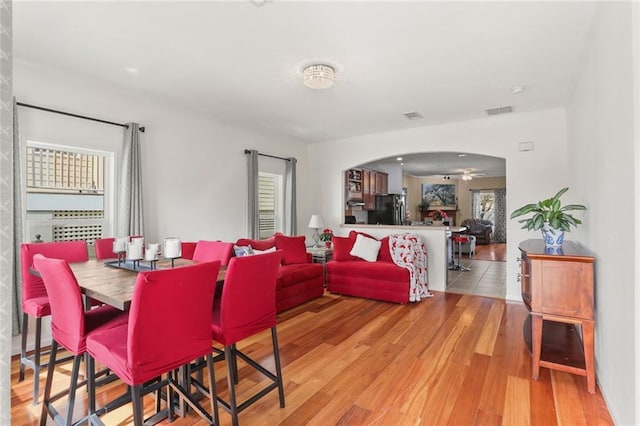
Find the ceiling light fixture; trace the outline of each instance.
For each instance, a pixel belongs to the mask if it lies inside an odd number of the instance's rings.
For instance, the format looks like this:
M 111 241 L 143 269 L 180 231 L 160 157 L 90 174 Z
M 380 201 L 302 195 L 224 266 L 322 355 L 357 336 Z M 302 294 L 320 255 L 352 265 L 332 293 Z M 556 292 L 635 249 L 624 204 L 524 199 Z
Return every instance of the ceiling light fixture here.
M 444 181 L 446 181 L 450 180 L 450 176 L 446 175 L 442 177 L 443 182 Z
M 403 159 L 403 157 L 397 157 L 396 160 L 398 161 L 402 161 Z
M 319 64 L 307 66 L 303 71 L 304 81 L 304 86 L 317 90 L 326 89 L 334 85 L 335 79 L 335 69 L 329 65 Z
M 463 181 L 468 181 L 472 180 L 473 177 L 467 172 L 465 171 L 461 178 L 462 178 Z

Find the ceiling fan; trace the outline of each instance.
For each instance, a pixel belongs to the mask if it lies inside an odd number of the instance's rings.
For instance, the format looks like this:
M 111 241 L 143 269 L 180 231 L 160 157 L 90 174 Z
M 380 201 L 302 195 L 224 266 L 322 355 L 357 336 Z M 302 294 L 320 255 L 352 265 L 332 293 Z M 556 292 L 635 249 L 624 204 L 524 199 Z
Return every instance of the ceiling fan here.
M 474 172 L 471 170 L 462 170 L 462 173 L 453 174 L 445 175 L 443 176 L 443 180 L 450 180 L 452 177 L 461 179 L 464 181 L 469 181 L 473 179 L 475 177 L 482 177 L 487 175 L 487 173 L 485 172 Z

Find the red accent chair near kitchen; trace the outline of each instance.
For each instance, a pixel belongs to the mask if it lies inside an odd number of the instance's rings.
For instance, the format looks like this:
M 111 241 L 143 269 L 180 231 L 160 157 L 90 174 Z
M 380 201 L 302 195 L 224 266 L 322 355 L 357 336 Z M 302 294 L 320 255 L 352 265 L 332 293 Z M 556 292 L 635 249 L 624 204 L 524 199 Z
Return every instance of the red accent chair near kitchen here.
M 96 239 L 94 245 L 96 257 L 97 260 L 113 259 L 117 259 L 118 256 L 117 253 L 113 252 L 113 244 L 116 238 L 112 237 L 105 238 Z
M 229 262 L 221 297 L 214 302 L 212 330 L 214 340 L 224 345 L 224 358 L 227 363 L 227 379 L 229 394 L 229 402 L 217 398 L 222 406 L 231 413 L 233 425 L 238 425 L 238 414 L 254 402 L 274 389 L 278 389 L 281 409 L 285 406 L 285 402 L 276 328 L 276 308 L 275 301 L 276 279 L 282 256 L 280 251 L 252 256 L 234 257 Z M 274 358 L 276 373 L 270 372 L 238 349 L 235 343 L 267 329 L 271 329 Z M 272 383 L 239 405 L 236 400 L 235 384 L 238 380 L 237 357 L 239 357 L 270 379 Z
M 218 241 L 207 241 L 202 240 L 198 241 L 193 255 L 192 260 L 199 262 L 220 260 L 222 266 L 227 266 L 233 254 L 233 243 Z
M 44 355 L 41 350 L 41 332 L 42 318 L 51 315 L 48 295 L 42 278 L 32 274 L 30 270 L 33 264 L 33 255 L 42 254 L 47 257 L 65 260 L 69 262 L 80 262 L 89 260 L 86 241 L 64 241 L 60 242 L 28 243 L 21 244 L 22 303 L 23 317 L 22 326 L 21 361 L 18 381 L 23 381 L 25 376 L 25 366 L 34 370 L 33 385 L 33 404 L 38 404 L 40 371 L 47 366 L 47 363 L 41 364 L 41 356 Z M 30 316 L 35 318 L 35 346 L 33 355 L 27 356 L 26 352 L 29 320 Z
M 92 332 L 127 323 L 127 313 L 108 306 L 97 307 L 88 311 L 84 310 L 82 296 L 76 279 L 68 264 L 65 260 L 48 258 L 39 253 L 33 256 L 33 265 L 42 278 L 47 291 L 52 320 L 51 322 L 52 340 L 51 358 L 49 363 L 43 399 L 42 413 L 40 419 L 40 425 L 46 425 L 49 414 L 56 422 L 60 420 L 60 416 L 53 403 L 61 397 L 68 394 L 67 412 L 63 422 L 67 425 L 71 425 L 74 408 L 76 389 L 78 385 L 78 375 L 80 363 L 86 351 L 86 339 Z M 58 347 L 63 347 L 73 354 L 73 365 L 71 373 L 71 381 L 68 389 L 51 397 L 52 386 Z M 94 403 L 93 394 L 90 390 L 90 405 Z
M 129 313 L 129 324 L 90 334 L 87 340 L 87 351 L 93 359 L 108 368 L 130 387 L 134 424 L 143 425 L 142 396 L 159 387 L 143 388 L 145 383 L 166 373 L 168 377 L 161 384 L 169 386 L 167 401 L 173 401 L 174 390 L 209 423 L 218 424 L 218 417 L 211 340 L 211 327 L 214 290 L 220 266 L 220 262 L 207 262 L 178 268 L 140 272 L 137 277 Z M 173 375 L 173 370 L 188 364 L 193 360 L 207 356 L 210 389 L 199 386 L 200 391 L 207 393 L 210 398 L 212 414 L 203 409 L 191 396 L 181 391 L 182 387 Z M 170 421 L 173 415 L 173 404 L 167 404 Z M 90 421 L 94 421 L 99 411 L 92 413 Z

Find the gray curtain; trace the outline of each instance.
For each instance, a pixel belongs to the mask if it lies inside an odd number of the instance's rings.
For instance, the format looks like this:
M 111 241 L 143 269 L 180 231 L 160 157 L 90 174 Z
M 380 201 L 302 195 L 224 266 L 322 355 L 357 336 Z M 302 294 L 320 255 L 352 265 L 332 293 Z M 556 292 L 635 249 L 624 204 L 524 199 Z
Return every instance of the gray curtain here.
M 21 151 L 19 135 L 17 104 L 15 97 L 13 99 L 13 123 L 12 127 L 13 133 L 12 143 L 13 171 L 13 183 L 12 187 L 13 207 L 13 216 L 12 220 L 13 226 L 13 248 L 11 257 L 12 261 L 13 292 L 14 296 L 12 299 L 12 335 L 16 335 L 20 334 L 22 327 L 21 303 L 22 291 L 21 285 L 22 281 L 21 275 L 20 248 L 23 234 L 22 205 L 22 199 L 23 195 L 21 173 Z
M 0 0 L 0 73 L 2 80 L 0 84 L 0 154 L 0 212 L 0 278 L 0 425 L 11 425 L 11 399 L 12 395 L 11 386 L 11 339 L 10 328 L 17 325 L 12 319 L 13 298 L 17 283 L 14 273 L 19 264 L 14 260 L 14 248 L 16 241 L 21 239 L 21 233 L 15 234 L 15 212 L 14 197 L 15 191 L 14 172 L 20 163 L 15 163 L 12 154 L 15 141 L 12 137 L 13 117 L 15 109 L 15 100 L 12 108 L 13 89 L 12 38 L 12 2 L 8 0 Z
M 499 189 L 494 189 L 494 228 L 492 238 L 494 242 L 506 242 L 506 188 L 501 188 Z
M 248 185 L 248 234 L 250 239 L 259 239 L 259 208 L 258 179 L 259 170 L 258 159 L 258 151 L 254 150 L 245 150 L 245 154 L 247 155 Z
M 296 188 L 296 168 L 297 160 L 294 158 L 286 158 L 285 185 L 285 215 L 286 221 L 285 234 L 292 235 L 297 235 L 297 211 Z
M 120 175 L 118 190 L 118 209 L 117 236 L 144 235 L 143 204 L 141 158 L 141 154 L 139 124 L 135 123 L 127 123 L 124 134 Z

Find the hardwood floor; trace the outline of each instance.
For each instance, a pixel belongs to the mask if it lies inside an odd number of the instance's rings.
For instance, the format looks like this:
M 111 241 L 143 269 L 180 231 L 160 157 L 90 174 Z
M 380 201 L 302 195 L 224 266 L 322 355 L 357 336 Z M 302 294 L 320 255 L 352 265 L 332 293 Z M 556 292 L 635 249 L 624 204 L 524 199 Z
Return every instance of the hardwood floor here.
M 527 312 L 523 305 L 482 297 L 436 292 L 434 297 L 415 304 L 400 305 L 329 294 L 279 315 L 278 327 L 287 408 L 279 409 L 277 392 L 272 392 L 240 414 L 240 423 L 245 425 L 300 424 L 329 425 L 338 424 L 361 425 L 480 425 L 569 425 L 613 424 L 599 389 L 595 395 L 588 394 L 584 377 L 542 369 L 539 382 L 531 379 L 530 357 L 523 340 L 522 328 Z M 37 424 L 41 406 L 31 406 L 31 373 L 23 383 L 17 383 L 18 359 L 12 361 L 12 406 L 13 424 L 27 425 Z M 269 332 L 263 333 L 238 345 L 268 368 L 273 366 Z M 240 398 L 264 384 L 263 378 L 239 361 Z M 131 407 L 126 406 L 103 417 L 104 424 L 131 424 Z M 226 396 L 226 377 L 224 367 L 221 362 L 215 369 L 219 395 Z M 116 394 L 124 390 L 124 385 L 115 383 L 100 389 L 99 405 L 105 401 L 104 392 Z M 205 424 L 192 412 L 188 417 L 175 419 L 175 425 Z M 76 409 L 78 416 L 86 405 L 86 393 L 80 389 Z M 56 388 L 63 388 L 68 382 L 68 374 L 57 374 Z M 144 403 L 147 413 L 152 414 L 154 400 L 149 396 Z M 230 424 L 230 416 L 220 409 L 221 424 Z
M 492 243 L 490 244 L 476 245 L 476 251 L 474 259 L 479 260 L 493 261 L 497 261 L 506 262 L 506 243 Z

